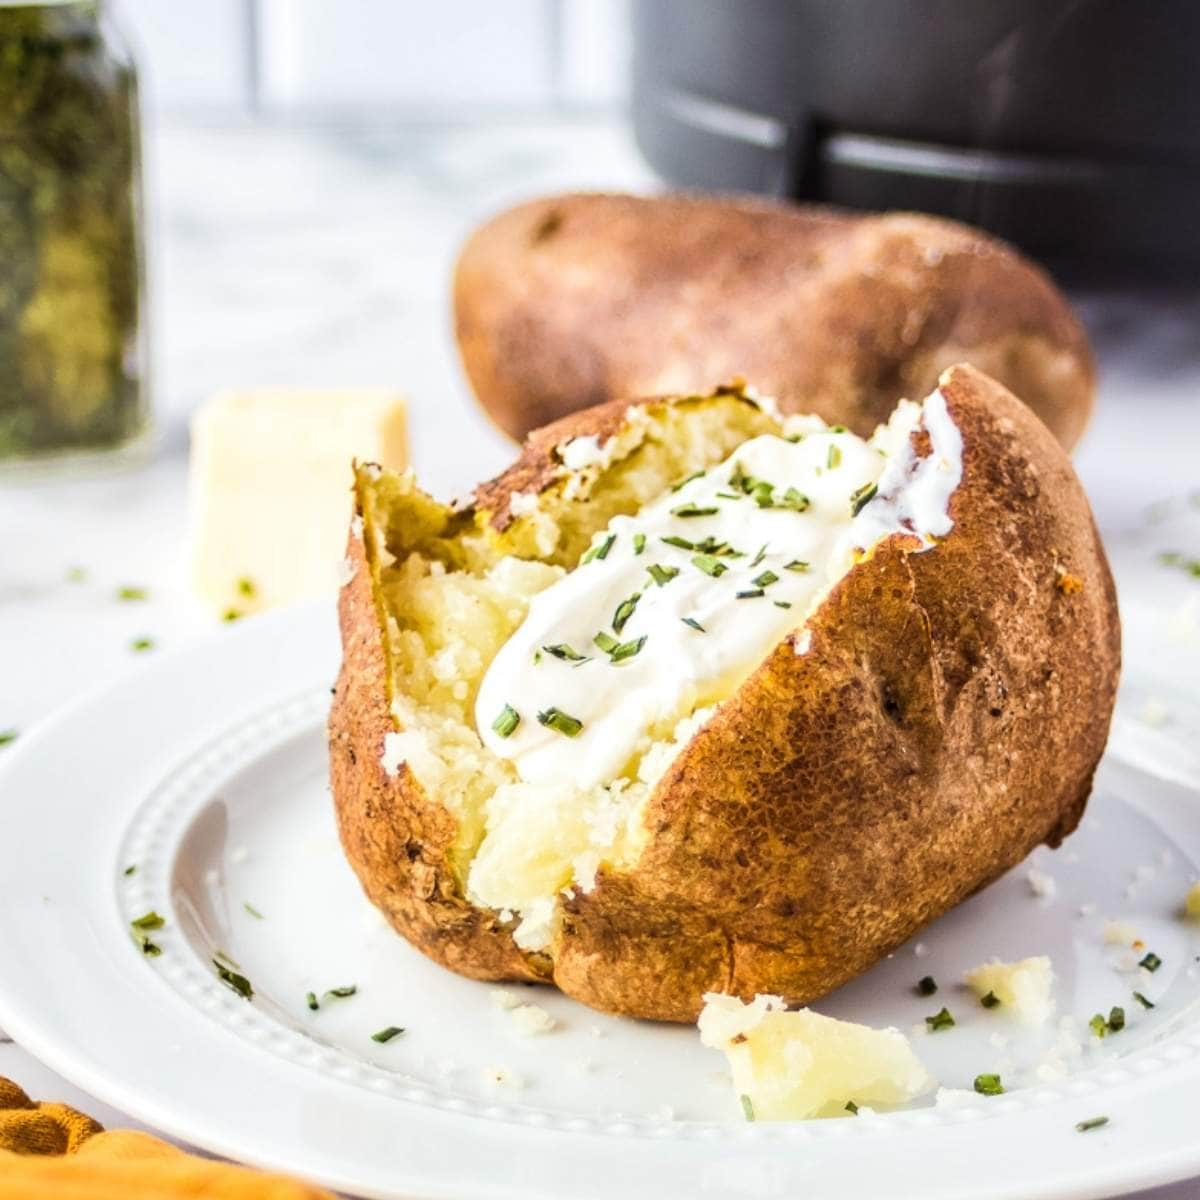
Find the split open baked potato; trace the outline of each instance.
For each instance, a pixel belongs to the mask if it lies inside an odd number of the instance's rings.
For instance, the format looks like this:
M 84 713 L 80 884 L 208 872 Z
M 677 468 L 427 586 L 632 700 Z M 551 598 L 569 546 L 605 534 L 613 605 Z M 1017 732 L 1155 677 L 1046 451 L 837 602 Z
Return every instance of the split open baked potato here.
M 861 972 L 933 919 L 1020 861 L 1037 843 L 1057 844 L 1079 821 L 1107 735 L 1119 669 L 1119 628 L 1113 585 L 1086 499 L 1062 447 L 1022 402 L 977 369 L 953 366 L 923 405 L 903 405 L 870 442 L 813 418 L 784 419 L 744 390 L 603 404 L 532 433 L 515 465 L 456 509 L 431 499 L 409 475 L 360 464 L 340 616 L 345 655 L 329 722 L 333 794 L 343 847 L 368 896 L 402 935 L 436 961 L 474 979 L 544 981 L 603 1011 L 675 1021 L 695 1020 L 707 991 L 809 1002 Z M 787 478 L 750 469 L 763 461 L 789 465 Z

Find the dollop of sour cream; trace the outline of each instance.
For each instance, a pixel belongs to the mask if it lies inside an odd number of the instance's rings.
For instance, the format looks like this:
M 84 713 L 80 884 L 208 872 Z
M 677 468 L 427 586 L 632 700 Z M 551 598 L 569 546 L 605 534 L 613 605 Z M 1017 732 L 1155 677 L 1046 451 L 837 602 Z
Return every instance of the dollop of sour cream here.
M 784 426 L 785 436 L 763 435 L 747 441 L 722 463 L 682 481 L 631 516 L 617 516 L 596 536 L 577 568 L 534 597 L 525 619 L 494 658 L 479 689 L 475 714 L 480 738 L 493 753 L 512 761 L 521 779 L 533 783 L 564 779 L 583 789 L 612 781 L 630 769 L 651 740 L 668 736 L 679 718 L 729 695 L 790 631 L 797 629 L 857 557 L 894 531 L 913 533 L 929 545 L 950 530 L 949 500 L 961 477 L 961 438 L 938 392 L 923 407 L 903 403 L 869 441 L 807 417 Z M 933 452 L 918 458 L 908 437 L 923 415 Z

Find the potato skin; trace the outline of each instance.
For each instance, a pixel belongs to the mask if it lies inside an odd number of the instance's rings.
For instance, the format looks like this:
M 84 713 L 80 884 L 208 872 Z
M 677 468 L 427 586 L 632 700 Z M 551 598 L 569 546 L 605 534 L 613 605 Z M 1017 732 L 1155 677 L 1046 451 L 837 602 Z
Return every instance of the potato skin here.
M 694 736 L 659 783 L 647 806 L 648 846 L 631 871 L 601 870 L 595 889 L 564 900 L 551 957 L 523 954 L 491 914 L 472 909 L 457 893 L 444 861 L 453 820 L 403 769 L 392 779 L 378 763 L 390 727 L 379 623 L 368 572 L 359 568 L 341 598 L 346 658 L 330 723 L 333 787 L 343 845 L 368 894 L 400 932 L 436 961 L 475 978 L 547 979 L 582 1002 L 605 1011 L 669 1021 L 694 1021 L 705 991 L 781 994 L 794 1004 L 812 1001 L 863 971 L 932 920 L 1015 865 L 1042 841 L 1054 845 L 1075 829 L 1108 733 L 1120 664 L 1120 632 L 1113 584 L 1084 493 L 1061 446 L 1019 400 L 984 374 L 964 365 L 944 372 L 939 385 L 963 438 L 963 478 L 950 503 L 954 528 L 933 550 L 918 550 L 914 539 L 892 535 L 837 585 L 808 624 L 806 650 L 790 635 Z M 536 438 L 523 461 L 478 494 L 485 516 L 507 508 L 507 493 L 527 488 L 560 436 Z M 572 416 L 571 434 L 611 427 L 613 408 Z M 352 535 L 350 552 L 357 565 L 364 550 Z
M 936 549 L 915 553 L 895 536 L 846 576 L 811 621 L 808 652 L 785 642 L 695 736 L 657 788 L 645 817 L 653 836 L 634 872 L 570 901 L 556 958 L 555 983 L 580 1000 L 663 1020 L 693 1020 L 699 1011 L 699 990 L 780 993 L 796 1003 L 812 1000 L 860 973 L 929 922 L 1022 860 L 1040 841 L 1056 846 L 1079 822 L 1107 736 L 1120 664 L 1119 624 L 1111 575 L 1084 495 L 1065 456 L 1043 426 L 1004 388 L 970 368 L 954 368 L 940 384 L 964 441 L 964 476 L 950 504 L 955 527 Z M 686 924 L 663 928 L 664 902 L 709 931 L 693 958 Z M 623 945 L 622 931 L 657 929 L 636 951 L 654 970 L 639 971 Z
M 399 727 L 390 710 L 392 685 L 387 664 L 386 619 L 376 597 L 377 566 L 375 547 L 363 528 L 365 478 L 360 471 L 356 488 L 357 516 L 349 537 L 347 560 L 354 573 L 339 594 L 339 614 L 344 656 L 328 720 L 331 784 L 342 847 L 370 900 L 399 932 L 431 958 L 457 972 L 478 979 L 543 980 L 550 975 L 545 955 L 528 955 L 518 949 L 494 913 L 476 908 L 466 902 L 446 858 L 456 829 L 455 818 L 424 790 L 405 763 L 391 776 L 382 764 L 386 735 Z
M 571 411 L 621 397 L 702 392 L 740 375 L 788 411 L 813 412 L 865 435 L 889 415 L 898 397 L 920 398 L 932 389 L 941 370 L 965 359 L 1022 396 L 1068 450 L 1079 439 L 1093 407 L 1094 369 L 1086 335 L 1046 273 L 997 240 L 956 222 L 913 214 L 866 215 L 738 197 L 573 194 L 537 200 L 506 211 L 476 230 L 461 252 L 454 283 L 455 326 L 464 367 L 478 398 L 495 423 L 516 438 Z

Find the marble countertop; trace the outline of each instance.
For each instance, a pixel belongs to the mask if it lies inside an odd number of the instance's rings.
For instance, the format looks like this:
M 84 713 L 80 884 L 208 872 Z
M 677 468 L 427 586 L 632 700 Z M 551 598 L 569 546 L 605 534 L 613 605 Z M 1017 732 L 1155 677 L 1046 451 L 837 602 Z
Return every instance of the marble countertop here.
M 255 124 L 215 127 L 173 125 L 156 130 L 146 148 L 150 201 L 156 446 L 139 469 L 84 478 L 0 482 L 0 729 L 24 730 L 73 697 L 141 666 L 131 640 L 150 636 L 157 654 L 209 630 L 214 621 L 189 596 L 185 580 L 187 418 L 198 401 L 219 387 L 258 384 L 395 385 L 411 395 L 413 457 L 427 487 L 447 497 L 502 468 L 513 449 L 474 406 L 455 357 L 449 318 L 449 271 L 462 236 L 484 216 L 528 195 L 575 188 L 646 189 L 656 185 L 622 125 L 604 120 L 514 120 L 483 125 L 301 128 Z M 1187 498 L 1200 484 L 1200 290 L 1137 295 L 1093 292 L 1073 296 L 1096 342 L 1102 370 L 1100 405 L 1076 460 L 1112 554 L 1126 616 L 1127 674 L 1138 676 L 1144 696 L 1193 692 L 1200 657 L 1200 581 L 1157 564 L 1156 552 L 1169 548 L 1200 556 L 1200 508 Z M 107 1124 L 136 1124 L 57 1077 L 14 1044 L 0 1044 L 0 1070 L 39 1097 L 78 1103 Z M 126 583 L 150 589 L 145 604 L 117 603 L 113 591 Z M 1195 1196 L 1199 1182 L 1144 1194 L 1160 1200 Z M 72 567 L 84 568 L 83 581 L 67 580 Z

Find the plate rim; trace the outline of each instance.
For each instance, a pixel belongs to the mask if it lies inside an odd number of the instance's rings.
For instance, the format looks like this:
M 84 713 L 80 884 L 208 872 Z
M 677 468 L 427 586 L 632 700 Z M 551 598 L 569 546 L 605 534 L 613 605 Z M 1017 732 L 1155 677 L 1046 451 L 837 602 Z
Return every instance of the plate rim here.
M 170 723 L 165 712 L 177 680 L 189 664 L 204 663 L 198 692 L 220 694 L 223 673 L 269 675 L 264 666 L 285 662 L 289 668 L 271 679 L 277 701 L 314 688 L 316 680 L 336 667 L 337 652 L 331 613 L 326 605 L 310 605 L 262 617 L 176 649 L 113 684 L 93 686 L 6 751 L 0 766 L 0 795 L 30 772 L 35 780 L 51 759 L 62 759 L 63 740 L 78 736 L 80 724 L 99 726 L 124 704 L 142 712 L 158 707 L 157 719 Z M 461 1196 L 464 1182 L 439 1172 L 417 1171 L 410 1185 L 398 1180 L 383 1185 L 347 1175 L 336 1163 L 345 1154 L 335 1146 L 316 1148 L 307 1163 L 286 1148 L 286 1133 L 231 1129 L 228 1116 L 186 1111 L 196 1089 L 177 1088 L 175 1096 L 158 1095 L 133 1079 L 111 1074 L 111 1063 L 81 1042 L 77 1031 L 53 1030 L 27 994 L 35 981 L 27 974 L 7 972 L 0 979 L 0 1025 L 38 1058 L 93 1095 L 152 1125 L 210 1151 L 277 1170 L 305 1175 L 328 1186 L 371 1196 Z M 1153 1164 L 1146 1164 L 1144 1143 L 1123 1170 L 1114 1170 L 1111 1153 L 1098 1155 L 1090 1172 L 1083 1163 L 1069 1178 L 1028 1180 L 991 1186 L 979 1181 L 979 1147 L 972 1145 L 971 1193 L 979 1198 L 1020 1196 L 1024 1200 L 1084 1200 L 1117 1194 L 1115 1189 L 1142 1188 L 1185 1179 L 1200 1172 L 1200 1141 L 1163 1149 Z M 698 1159 L 739 1161 L 768 1156 L 772 1163 L 804 1146 L 815 1149 L 818 1141 L 772 1134 L 772 1126 L 744 1127 L 734 1123 L 702 1138 L 622 1138 L 623 1154 L 637 1160 L 638 1170 L 688 1170 Z M 535 1156 L 547 1153 L 546 1135 L 570 1144 L 578 1157 L 611 1160 L 612 1137 L 600 1133 L 542 1129 L 540 1122 L 491 1121 L 487 1132 L 474 1117 L 417 1107 L 419 1123 L 442 1127 L 449 1136 L 466 1134 L 496 1155 L 500 1140 L 509 1159 L 519 1143 Z M 372 1120 L 387 1117 L 362 1088 L 262 1052 L 241 1055 L 243 1067 L 262 1072 L 272 1087 L 310 1089 L 315 1080 L 324 1098 L 371 1111 Z M 84 848 L 86 861 L 77 865 L 78 887 L 95 900 L 108 880 L 111 905 L 121 903 L 115 886 L 117 854 L 130 818 L 149 794 L 144 785 L 99 819 L 108 823 L 105 845 L 112 861 L 99 862 L 95 842 Z M 928 1129 L 906 1125 L 905 1139 L 916 1144 L 931 1137 L 958 1142 L 975 1126 L 995 1132 L 999 1121 L 1036 1127 L 1047 1107 L 1027 1106 L 1022 1114 L 989 1113 L 984 1120 L 943 1121 Z M 147 758 L 172 765 L 196 750 L 211 736 L 186 722 L 169 728 L 169 738 L 155 746 Z M 873 1146 L 897 1143 L 886 1117 L 879 1117 L 845 1141 L 866 1155 Z M 502 1198 L 531 1195 L 529 1179 L 511 1184 L 494 1177 L 469 1183 L 474 1195 Z M 51 906 L 26 903 L 22 912 L 32 924 L 26 933 L 46 935 L 60 924 Z M 215 725 L 226 728 L 263 709 L 268 701 L 251 685 L 236 710 Z M 4 951 L 21 955 L 17 910 L 10 905 L 8 921 L 0 924 L 0 960 L 11 961 Z M 221 1048 L 229 1031 L 209 1021 L 204 1045 L 214 1052 Z M 37 823 L 17 798 L 14 828 L 27 834 Z M 0 878 L 15 855 L 0 845 Z M 605 1192 L 638 1184 L 634 1177 L 622 1183 L 606 1180 Z M 406 1102 L 397 1096 L 369 1096 L 389 1107 Z M 167 773 L 158 769 L 143 773 L 156 782 Z M 43 956 L 51 977 L 56 954 Z M 1068 1097 L 1059 1100 L 1062 1106 L 1086 1102 Z M 14 836 L 10 848 L 22 843 L 22 836 Z M 1200 1064 L 1189 1072 L 1200 1080 Z M 795 1186 L 810 1186 L 797 1175 Z M 768 1146 L 780 1149 L 772 1158 Z M 132 724 L 122 732 L 132 737 Z

